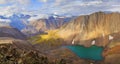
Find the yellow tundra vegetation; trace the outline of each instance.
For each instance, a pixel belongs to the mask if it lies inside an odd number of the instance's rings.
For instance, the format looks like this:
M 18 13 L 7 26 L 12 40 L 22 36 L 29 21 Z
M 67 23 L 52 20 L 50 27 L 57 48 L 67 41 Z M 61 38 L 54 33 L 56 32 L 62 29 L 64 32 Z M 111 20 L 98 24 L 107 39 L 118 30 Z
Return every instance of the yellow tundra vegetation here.
M 30 37 L 30 41 L 34 44 L 39 44 L 37 43 L 42 44 L 45 43 L 43 44 L 56 45 L 60 45 L 63 41 L 63 40 L 59 38 L 59 36 L 55 33 L 59 30 L 51 30 L 47 32 L 49 33 L 48 34 L 44 34 L 35 36 L 31 38 Z

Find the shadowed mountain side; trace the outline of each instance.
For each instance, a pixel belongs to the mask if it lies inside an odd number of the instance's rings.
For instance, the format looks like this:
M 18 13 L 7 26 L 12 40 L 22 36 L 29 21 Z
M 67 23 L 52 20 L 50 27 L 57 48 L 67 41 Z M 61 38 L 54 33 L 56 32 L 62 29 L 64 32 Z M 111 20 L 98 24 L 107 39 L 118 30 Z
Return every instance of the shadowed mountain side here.
M 18 39 L 22 39 L 25 40 L 26 38 L 26 36 L 21 32 L 17 29 L 16 28 L 8 27 L 0 27 L 0 37 L 10 37 Z

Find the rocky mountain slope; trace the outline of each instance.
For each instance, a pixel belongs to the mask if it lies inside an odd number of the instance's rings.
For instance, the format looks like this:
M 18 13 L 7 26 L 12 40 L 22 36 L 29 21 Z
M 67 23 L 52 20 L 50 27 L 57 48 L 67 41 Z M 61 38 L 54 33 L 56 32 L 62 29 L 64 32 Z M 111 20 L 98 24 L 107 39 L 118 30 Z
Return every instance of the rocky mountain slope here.
M 17 39 L 9 38 L 5 38 L 7 39 L 2 38 L 2 40 L 0 37 L 0 52 L 1 50 L 0 55 L 0 64 L 66 64 L 66 60 L 65 62 L 64 59 L 58 60 L 54 60 L 54 61 L 49 57 L 41 53 L 34 49 L 34 48 L 31 44 L 26 41 Z
M 38 19 L 30 21 L 28 22 L 30 23 L 28 23 L 26 28 L 22 29 L 22 32 L 26 34 L 26 35 L 30 35 L 35 34 L 45 33 L 45 31 L 57 29 L 64 25 L 64 24 L 68 22 L 73 18 L 75 17 L 61 17 L 57 16 L 53 17 L 55 16 L 50 16 L 49 18 L 45 19 Z
M 77 42 L 91 40 L 95 40 L 95 39 L 100 37 L 102 39 L 108 39 L 108 36 L 111 34 L 120 32 L 120 27 L 119 29 L 120 25 L 120 13 L 115 12 L 111 13 L 98 12 L 88 15 L 84 15 L 80 16 L 75 19 L 74 19 L 70 22 L 66 24 L 62 27 L 61 28 L 58 33 L 61 38 L 62 36 L 62 38 L 70 41 L 75 40 Z
M 17 29 L 15 28 L 13 28 L 9 26 L 5 27 L 4 25 L 4 27 L 0 27 L 0 37 L 10 37 L 18 39 L 26 39 L 26 36 L 21 32 Z
M 26 28 L 25 28 L 21 30 L 25 35 L 30 36 L 37 34 L 44 33 L 47 29 L 46 24 L 44 19 L 42 19 L 38 20 L 30 21 Z

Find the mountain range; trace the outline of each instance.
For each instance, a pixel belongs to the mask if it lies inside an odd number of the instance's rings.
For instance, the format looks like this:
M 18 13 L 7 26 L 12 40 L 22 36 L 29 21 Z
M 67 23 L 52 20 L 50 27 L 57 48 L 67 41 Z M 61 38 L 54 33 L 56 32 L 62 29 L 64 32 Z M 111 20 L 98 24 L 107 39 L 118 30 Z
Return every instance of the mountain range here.
M 72 16 L 74 17 L 67 17 L 56 15 L 51 15 L 47 18 L 39 18 L 31 20 L 30 19 L 34 17 L 34 18 L 38 16 L 37 15 L 33 15 L 19 14 L 13 14 L 13 15 L 8 17 L 2 16 L 0 16 L 0 26 L 10 26 L 14 28 L 16 28 L 24 33 L 24 34 L 29 35 L 38 33 L 42 33 L 47 30 L 49 30 L 56 29 L 60 27 L 64 24 L 71 20 L 72 19 L 76 17 Z

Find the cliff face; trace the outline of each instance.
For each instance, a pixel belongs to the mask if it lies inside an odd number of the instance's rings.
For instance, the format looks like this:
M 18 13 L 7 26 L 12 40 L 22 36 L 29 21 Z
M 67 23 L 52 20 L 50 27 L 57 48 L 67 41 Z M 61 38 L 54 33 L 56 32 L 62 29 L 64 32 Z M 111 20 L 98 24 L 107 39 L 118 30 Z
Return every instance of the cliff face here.
M 106 39 L 109 39 L 105 36 L 108 36 L 109 34 L 118 33 L 120 30 L 120 13 L 107 13 L 109 14 L 102 12 L 97 12 L 89 15 L 79 16 L 78 18 L 74 19 L 69 23 L 63 26 L 58 33 L 61 37 L 67 39 L 67 40 L 71 40 L 75 39 L 75 41 L 88 40 L 97 38 L 104 37 L 106 37 Z

